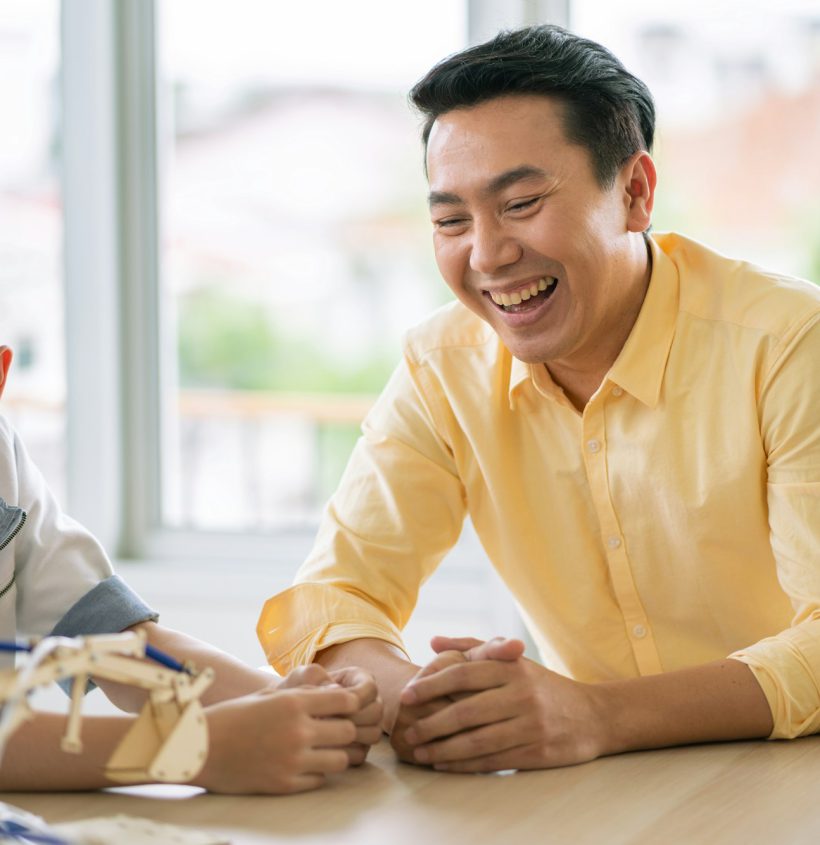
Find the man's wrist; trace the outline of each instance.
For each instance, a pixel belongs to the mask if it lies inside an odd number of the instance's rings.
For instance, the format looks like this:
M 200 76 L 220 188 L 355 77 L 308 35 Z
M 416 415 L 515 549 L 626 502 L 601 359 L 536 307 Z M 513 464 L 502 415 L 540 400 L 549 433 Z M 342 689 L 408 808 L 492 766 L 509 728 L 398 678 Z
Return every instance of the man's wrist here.
M 694 743 L 768 737 L 772 729 L 772 717 L 764 695 L 748 667 L 730 659 L 687 669 L 619 681 L 601 683 L 590 687 L 593 731 L 601 749 L 599 756 L 629 751 Z
M 368 670 L 376 680 L 384 707 L 382 728 L 387 734 L 391 733 L 399 711 L 399 696 L 406 683 L 418 672 L 419 667 L 409 661 L 399 649 L 385 641 L 367 638 L 355 640 L 333 645 L 316 654 L 315 661 L 329 670 L 344 668 L 350 666 L 357 666 Z
M 619 688 L 613 684 L 585 684 L 590 708 L 590 735 L 594 750 L 594 758 L 620 753 L 629 749 L 627 721 L 630 715 L 623 696 L 619 694 Z

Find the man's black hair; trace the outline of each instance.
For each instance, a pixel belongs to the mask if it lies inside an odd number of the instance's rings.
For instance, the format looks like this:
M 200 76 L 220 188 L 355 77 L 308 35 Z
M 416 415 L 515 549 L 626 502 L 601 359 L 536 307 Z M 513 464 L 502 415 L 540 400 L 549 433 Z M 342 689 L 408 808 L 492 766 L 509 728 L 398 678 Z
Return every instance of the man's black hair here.
M 564 105 L 564 129 L 568 142 L 584 146 L 589 152 L 598 183 L 603 187 L 611 186 L 619 168 L 635 152 L 642 149 L 651 151 L 654 135 L 655 111 L 652 96 L 645 84 L 626 70 L 620 61 L 605 47 L 554 25 L 540 25 L 500 33 L 491 40 L 447 57 L 431 69 L 410 91 L 410 101 L 424 116 L 422 139 L 426 149 L 432 125 L 439 116 L 455 109 L 472 107 L 499 97 L 511 95 L 543 95 L 555 98 Z

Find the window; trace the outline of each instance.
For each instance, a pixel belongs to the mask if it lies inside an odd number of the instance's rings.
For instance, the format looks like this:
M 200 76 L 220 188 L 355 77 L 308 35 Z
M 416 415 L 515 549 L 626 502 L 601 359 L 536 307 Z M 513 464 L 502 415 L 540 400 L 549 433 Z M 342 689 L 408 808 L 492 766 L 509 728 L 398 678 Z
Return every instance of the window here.
M 399 359 L 401 332 L 448 297 L 431 257 L 417 122 L 406 103 L 406 92 L 435 60 L 466 45 L 464 3 L 417 2 L 403 7 L 378 2 L 286 4 L 168 0 L 159 4 L 162 184 L 160 274 L 168 349 L 176 353 L 161 394 L 166 418 L 161 521 L 172 528 L 260 530 L 312 523 L 338 480 L 367 409 Z
M 0 136 L 0 312 L 3 316 L 2 344 L 11 346 L 16 355 L 0 410 L 22 432 L 25 442 L 60 499 L 65 493 L 65 386 L 62 267 L 62 212 L 58 173 L 60 140 L 59 119 L 59 3 L 55 0 L 9 0 L 0 5 L 0 99 L 4 129 Z
M 51 173 L 56 149 L 64 152 L 69 343 L 69 443 L 71 511 L 125 556 L 187 557 L 244 560 L 283 564 L 266 569 L 253 601 L 286 585 L 309 545 L 317 512 L 338 478 L 362 415 L 397 360 L 401 332 L 448 296 L 432 261 L 417 129 L 404 98 L 409 87 L 437 59 L 508 26 L 570 17 L 570 27 L 613 48 L 653 89 L 659 109 L 657 229 L 678 228 L 725 251 L 810 278 L 820 278 L 820 171 L 809 157 L 820 147 L 820 0 L 677 2 L 582 0 L 424 0 L 404 5 L 363 0 L 272 3 L 267 0 L 142 0 L 138 3 L 63 3 L 64 107 L 62 135 L 56 130 L 58 0 L 10 0 L 0 7 L 0 62 L 5 124 L 23 127 L 39 114 L 40 139 L 26 147 L 7 134 L 0 136 L 0 304 L 11 315 L 24 278 L 37 285 L 54 280 L 39 320 L 13 320 L 18 359 L 7 397 L 12 403 L 26 371 L 43 373 L 48 412 L 26 394 L 29 443 L 43 430 L 41 464 L 62 465 L 63 398 L 60 273 L 60 195 Z M 457 631 L 458 619 L 484 615 L 491 633 L 512 630 L 491 613 L 506 614 L 506 593 L 477 571 L 481 551 L 469 533 L 454 569 L 443 569 L 424 589 L 435 618 L 428 631 Z M 36 84 L 29 85 L 19 66 L 21 32 L 39 29 Z M 22 228 L 35 196 L 42 200 L 36 242 Z M 24 84 L 32 94 L 25 114 L 15 112 Z M 22 150 L 39 165 L 21 170 L 13 157 Z M 465 617 L 452 614 L 454 593 L 465 606 Z

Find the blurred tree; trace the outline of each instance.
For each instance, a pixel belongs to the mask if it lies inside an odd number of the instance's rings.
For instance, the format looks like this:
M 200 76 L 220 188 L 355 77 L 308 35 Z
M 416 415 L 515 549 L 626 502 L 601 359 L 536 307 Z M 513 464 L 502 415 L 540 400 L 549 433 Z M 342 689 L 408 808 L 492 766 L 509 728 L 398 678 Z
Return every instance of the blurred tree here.
M 349 364 L 324 345 L 288 333 L 275 325 L 273 317 L 256 303 L 233 296 L 217 285 L 198 287 L 181 298 L 179 305 L 178 337 L 181 387 L 294 392 L 340 393 L 376 393 L 382 388 L 395 364 L 394 355 L 387 351 L 375 354 L 364 363 Z

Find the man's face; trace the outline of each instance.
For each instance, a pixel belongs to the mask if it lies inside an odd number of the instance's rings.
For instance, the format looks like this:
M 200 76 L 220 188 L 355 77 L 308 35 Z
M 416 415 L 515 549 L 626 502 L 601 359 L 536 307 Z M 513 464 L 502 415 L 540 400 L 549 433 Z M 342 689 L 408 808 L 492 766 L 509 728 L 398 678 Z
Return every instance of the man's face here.
M 629 235 L 629 198 L 621 175 L 611 189 L 602 189 L 596 181 L 587 150 L 565 140 L 561 104 L 542 95 L 497 98 L 479 106 L 447 112 L 436 120 L 428 141 L 427 160 L 436 259 L 444 280 L 466 306 L 489 323 L 516 357 L 529 363 L 561 362 L 582 369 L 586 360 L 595 358 L 595 344 L 623 318 L 634 247 L 634 235 Z

